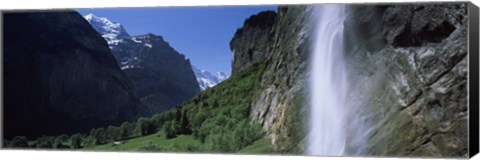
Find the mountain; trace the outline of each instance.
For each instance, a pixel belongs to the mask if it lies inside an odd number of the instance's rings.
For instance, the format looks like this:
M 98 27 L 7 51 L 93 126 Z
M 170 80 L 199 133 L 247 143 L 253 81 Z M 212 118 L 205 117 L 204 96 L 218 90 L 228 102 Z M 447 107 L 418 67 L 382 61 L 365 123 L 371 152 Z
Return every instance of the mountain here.
M 118 65 L 132 82 L 134 87 L 135 94 L 139 96 L 141 101 L 152 111 L 152 114 L 162 112 L 182 103 L 191 98 L 196 94 L 200 92 L 200 88 L 189 60 L 184 55 L 179 53 L 166 42 L 162 36 L 156 35 L 150 33 L 143 35 L 130 36 L 123 28 L 121 24 L 112 22 L 106 18 L 98 17 L 92 14 L 89 14 L 84 17 L 105 39 L 108 43 L 113 55 L 117 61 Z
M 106 42 L 80 14 L 72 11 L 40 12 L 42 11 L 22 13 L 10 12 L 3 13 L 4 45 L 4 93 L 4 138 L 11 138 L 15 136 L 25 136 L 32 138 L 42 135 L 55 135 L 81 132 L 85 133 L 94 127 L 119 124 L 125 121 L 132 121 L 149 112 L 140 102 L 134 92 L 134 85 L 119 67 Z
M 194 66 L 192 66 L 192 68 L 196 76 L 196 78 L 198 82 L 201 89 L 202 90 L 206 90 L 204 89 L 210 88 L 225 80 L 230 77 L 230 75 L 222 72 L 211 73 L 211 72 L 205 70 L 199 69 Z
M 121 39 L 128 37 L 130 37 L 130 35 L 128 34 L 120 23 L 116 23 L 111 21 L 106 18 L 102 17 L 98 17 L 92 14 L 87 15 L 83 17 L 92 25 L 97 32 L 99 32 L 109 45 L 112 45 L 117 43 L 121 41 Z

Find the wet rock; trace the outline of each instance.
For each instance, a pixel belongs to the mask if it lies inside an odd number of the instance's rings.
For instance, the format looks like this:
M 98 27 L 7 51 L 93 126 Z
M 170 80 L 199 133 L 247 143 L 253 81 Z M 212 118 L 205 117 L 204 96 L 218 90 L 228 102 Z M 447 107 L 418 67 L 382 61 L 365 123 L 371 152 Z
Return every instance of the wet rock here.
M 386 44 L 382 49 L 372 50 L 361 40 L 370 38 L 360 34 L 349 32 L 358 38 L 359 43 L 350 43 L 355 45 L 350 47 L 346 54 L 350 72 L 353 77 L 365 78 L 369 81 L 378 83 L 364 86 L 365 82 L 351 81 L 352 86 L 361 86 L 365 89 L 374 89 L 368 97 L 378 97 L 376 98 L 364 98 L 363 103 L 368 104 L 374 115 L 371 119 L 371 125 L 377 125 L 376 129 L 371 133 L 367 155 L 384 156 L 410 156 L 459 157 L 467 155 L 467 128 L 465 120 L 467 116 L 467 47 L 466 3 L 450 3 L 448 4 L 416 4 L 380 6 L 376 9 L 372 9 L 372 6 L 356 6 L 356 10 L 351 10 L 349 19 L 359 23 L 346 23 L 346 28 L 353 28 L 367 21 L 373 23 L 372 12 L 382 21 L 377 22 L 380 39 L 386 39 Z M 366 19 L 356 20 L 358 16 Z M 374 91 L 377 86 L 380 90 Z

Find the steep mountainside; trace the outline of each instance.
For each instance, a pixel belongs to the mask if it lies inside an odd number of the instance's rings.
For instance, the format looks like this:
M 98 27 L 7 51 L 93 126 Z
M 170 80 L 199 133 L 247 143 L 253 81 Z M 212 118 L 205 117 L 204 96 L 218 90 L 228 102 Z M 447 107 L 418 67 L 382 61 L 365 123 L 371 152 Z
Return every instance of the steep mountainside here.
M 345 30 L 350 37 L 346 54 L 352 78 L 350 83 L 353 88 L 364 93 L 352 92 L 351 99 L 361 99 L 359 105 L 369 106 L 372 118 L 371 123 L 378 127 L 371 133 L 366 153 L 370 155 L 393 156 L 435 156 L 449 157 L 468 156 L 468 134 L 467 127 L 468 123 L 467 90 L 467 61 L 468 57 L 467 40 L 467 34 L 468 24 L 466 3 L 446 3 L 444 4 L 425 4 L 382 6 L 358 5 L 349 8 L 349 16 L 346 21 Z
M 107 41 L 112 52 L 119 65 L 133 83 L 135 92 L 146 106 L 155 113 L 162 112 L 182 103 L 191 98 L 201 90 L 197 81 L 190 62 L 184 55 L 179 53 L 168 44 L 161 36 L 150 34 L 134 36 L 130 36 L 123 28 L 121 24 L 112 22 L 105 18 L 97 17 L 91 14 L 84 17 Z
M 438 156 L 455 157 L 468 155 L 467 144 L 467 62 L 467 10 L 464 3 L 439 5 L 420 4 L 412 5 L 353 5 L 348 7 L 348 16 L 345 22 L 345 59 L 347 63 L 349 79 L 349 105 L 362 109 L 358 114 L 367 115 L 365 121 L 371 128 L 367 134 L 369 146 L 347 146 L 347 154 L 354 154 L 384 156 Z M 278 8 L 278 13 L 264 12 L 254 16 L 245 21 L 243 28 L 238 30 L 230 44 L 235 58 L 232 65 L 233 75 L 255 63 L 264 62 L 265 68 L 260 79 L 261 85 L 257 88 L 261 94 L 253 100 L 250 115 L 251 120 L 260 123 L 271 139 L 275 152 L 302 153 L 306 145 L 307 107 L 307 67 L 310 50 L 310 35 L 313 35 L 311 22 L 315 21 L 312 16 L 314 6 L 290 6 Z M 365 147 L 362 153 L 348 153 L 350 147 Z
M 221 72 L 212 73 L 208 71 L 196 68 L 195 66 L 192 66 L 194 72 L 198 82 L 201 89 L 202 90 L 206 90 L 204 89 L 210 88 L 225 80 L 230 77 L 230 75 L 225 73 Z
M 191 98 L 196 94 L 200 92 L 200 89 L 192 68 L 190 61 L 173 49 L 168 43 L 164 41 L 162 37 L 151 34 L 139 36 L 134 36 L 135 43 L 140 42 L 137 46 L 133 56 L 130 60 L 122 69 L 134 84 L 136 93 L 147 106 L 155 113 L 164 111 L 182 103 Z M 118 44 L 118 48 L 128 45 L 127 41 L 123 41 Z M 113 49 L 111 51 L 118 54 L 123 52 Z
M 277 14 L 273 11 L 266 11 L 252 16 L 245 21 L 243 27 L 237 30 L 233 38 L 230 43 L 230 48 L 233 54 L 232 70 L 232 74 L 238 73 L 243 70 L 256 63 L 260 62 L 270 56 L 266 50 L 266 44 L 273 40 L 273 30 L 272 26 L 274 25 L 276 16 Z M 240 45 L 243 47 L 235 47 Z
M 246 20 L 243 27 L 236 32 L 230 44 L 230 46 L 234 55 L 234 59 L 232 71 L 233 75 L 255 63 L 265 63 L 265 68 L 260 80 L 261 85 L 258 89 L 260 94 L 250 103 L 252 104 L 250 115 L 251 120 L 260 123 L 269 136 L 274 146 L 274 150 L 278 152 L 292 152 L 299 153 L 298 148 L 304 147 L 300 144 L 306 135 L 307 117 L 305 100 L 305 91 L 307 76 L 306 74 L 309 51 L 309 42 L 310 30 L 308 22 L 310 7 L 304 6 L 290 6 L 288 7 L 279 7 L 278 12 L 266 11 L 253 16 Z
M 4 82 L 4 138 L 10 138 L 17 136 L 35 137 L 43 134 L 50 135 L 79 132 L 87 132 L 93 127 L 104 126 L 110 124 L 118 124 L 125 121 L 135 120 L 139 115 L 144 115 L 148 112 L 137 99 L 133 91 L 133 85 L 119 68 L 104 39 L 76 12 L 64 11 L 60 12 L 8 13 L 3 14 L 4 22 Z

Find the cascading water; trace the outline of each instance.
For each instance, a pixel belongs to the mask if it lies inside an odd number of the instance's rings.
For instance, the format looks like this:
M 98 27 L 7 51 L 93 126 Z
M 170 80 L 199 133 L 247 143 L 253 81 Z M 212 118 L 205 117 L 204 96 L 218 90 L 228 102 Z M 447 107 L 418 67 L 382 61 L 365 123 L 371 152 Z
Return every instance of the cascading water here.
M 314 18 L 316 22 L 315 38 L 313 42 L 313 49 L 311 65 L 311 76 L 310 83 L 311 89 L 310 112 L 310 131 L 309 133 L 306 153 L 309 155 L 332 156 L 339 156 L 345 153 L 347 137 L 346 111 L 347 111 L 346 103 L 347 89 L 347 80 L 345 66 L 343 59 L 343 25 L 346 15 L 344 5 L 334 4 L 318 5 Z

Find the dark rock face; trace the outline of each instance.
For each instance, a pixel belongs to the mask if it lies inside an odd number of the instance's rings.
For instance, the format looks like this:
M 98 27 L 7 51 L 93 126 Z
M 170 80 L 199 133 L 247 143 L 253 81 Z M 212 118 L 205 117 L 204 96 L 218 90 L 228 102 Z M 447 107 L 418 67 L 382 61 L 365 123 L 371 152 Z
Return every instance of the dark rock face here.
M 230 48 L 233 54 L 232 70 L 232 74 L 236 73 L 258 62 L 265 60 L 265 59 L 271 55 L 266 51 L 267 46 L 264 46 L 273 40 L 273 27 L 275 23 L 277 14 L 272 11 L 264 11 L 252 16 L 245 21 L 243 27 L 237 30 L 233 38 L 230 43 Z
M 60 12 L 8 13 L 3 14 L 4 22 L 4 85 L 4 138 L 11 138 L 15 136 L 35 137 L 43 134 L 48 135 L 89 131 L 91 128 L 133 120 L 140 115 L 144 115 L 148 112 L 140 103 L 133 92 L 133 85 L 119 68 L 105 41 L 78 13 L 69 11 Z
M 351 78 L 351 86 L 366 92 L 360 93 L 352 93 L 351 99 L 361 99 L 362 105 L 368 106 L 372 116 L 371 123 L 377 126 L 369 137 L 370 146 L 366 148 L 366 155 L 383 156 L 418 156 L 451 157 L 468 156 L 468 134 L 467 126 L 468 122 L 467 95 L 467 30 L 468 26 L 467 13 L 467 3 L 446 3 L 444 4 L 413 4 L 387 6 L 355 5 L 349 7 L 349 15 L 345 24 L 345 31 L 350 41 L 345 57 L 348 62 Z M 370 32 L 357 32 L 365 28 L 370 28 Z M 363 98 L 359 95 L 368 95 Z
M 124 38 L 117 44 L 111 46 L 113 53 L 120 65 L 122 69 L 133 83 L 135 89 L 135 93 L 140 97 L 142 102 L 154 113 L 158 113 L 169 109 L 184 102 L 200 92 L 200 89 L 190 62 L 184 55 L 177 52 L 160 36 L 150 34 L 145 35 Z

